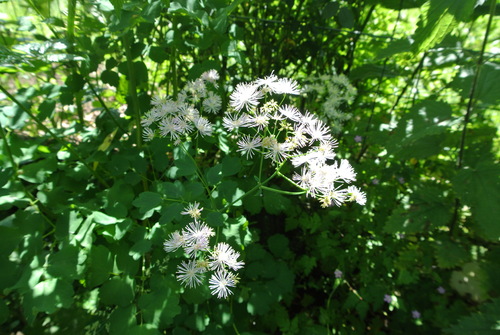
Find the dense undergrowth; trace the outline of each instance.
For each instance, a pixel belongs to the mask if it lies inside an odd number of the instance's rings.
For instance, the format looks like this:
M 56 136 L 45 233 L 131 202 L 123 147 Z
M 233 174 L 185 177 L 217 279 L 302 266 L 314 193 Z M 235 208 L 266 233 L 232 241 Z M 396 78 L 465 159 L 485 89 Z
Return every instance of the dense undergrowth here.
M 341 0 L 337 1 L 115 0 L 24 0 L 0 2 L 0 296 L 0 333 L 39 334 L 343 334 L 490 334 L 498 332 L 500 305 L 498 278 L 500 274 L 499 105 L 500 81 L 498 6 L 494 0 Z

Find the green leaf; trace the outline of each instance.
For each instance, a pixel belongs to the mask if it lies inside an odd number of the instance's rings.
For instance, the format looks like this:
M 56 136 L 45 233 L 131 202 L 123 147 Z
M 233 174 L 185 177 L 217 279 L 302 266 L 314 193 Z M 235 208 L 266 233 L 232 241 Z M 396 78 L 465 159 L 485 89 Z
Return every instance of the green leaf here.
M 88 269 L 86 272 L 87 276 L 86 280 L 88 287 L 92 288 L 102 284 L 108 279 L 111 272 L 113 271 L 114 257 L 107 248 L 101 245 L 94 245 L 91 249 L 89 254 Z
M 489 335 L 498 335 L 499 331 L 499 321 L 498 317 L 500 314 L 500 299 L 496 298 L 490 302 L 480 305 L 478 311 L 470 315 L 461 317 L 456 324 L 445 330 L 445 334 L 460 335 L 472 334 Z
M 415 41 L 413 47 L 414 53 L 417 54 L 426 51 L 435 46 L 439 43 L 457 26 L 457 22 L 467 20 L 471 14 L 476 2 L 475 0 L 465 0 L 461 1 L 449 0 L 430 0 L 426 7 L 425 14 L 421 15 L 414 37 Z
M 151 249 L 152 243 L 150 240 L 144 239 L 143 240 L 137 241 L 132 247 L 129 252 L 129 254 L 134 260 L 138 260 L 139 259 L 147 252 Z
M 490 241 L 498 241 L 500 238 L 500 227 L 498 220 L 497 212 L 500 207 L 500 180 L 498 176 L 500 176 L 500 166 L 486 161 L 481 161 L 473 168 L 465 168 L 460 171 L 452 181 L 454 189 L 463 203 L 471 207 L 472 216 L 478 224 L 474 228 L 479 235 L 483 238 Z
M 222 170 L 222 166 L 223 165 L 219 164 L 213 167 L 212 167 L 207 170 L 206 179 L 208 183 L 208 184 L 212 186 L 217 184 L 222 180 L 223 176 Z
M 128 334 L 133 335 L 128 331 L 137 324 L 136 317 L 137 310 L 136 310 L 136 304 L 132 304 L 125 307 L 118 307 L 114 309 L 109 318 L 109 335 L 121 335 Z
M 179 219 L 183 216 L 180 214 L 183 210 L 184 206 L 180 203 L 172 203 L 162 208 L 161 213 L 160 211 L 161 216 L 159 220 L 159 223 L 163 225 L 172 222 L 172 220 L 177 219 Z
M 394 209 L 385 226 L 384 230 L 389 233 L 415 233 L 447 225 L 450 221 L 452 216 L 451 210 L 452 206 L 452 200 L 445 197 L 445 192 L 442 187 L 433 185 L 424 185 L 415 189 L 411 197 L 410 204 L 401 204 Z
M 102 225 L 109 225 L 114 224 L 118 222 L 118 219 L 114 217 L 108 215 L 101 212 L 96 211 L 92 213 L 93 221 Z
M 87 258 L 87 256 L 83 250 L 79 248 L 72 245 L 67 245 L 57 252 L 50 255 L 48 259 L 48 263 L 47 272 L 52 276 L 63 279 L 67 279 L 71 280 L 80 278 L 84 270 L 84 266 L 81 266 Z
M 163 201 L 161 195 L 157 193 L 153 192 L 146 191 L 139 194 L 139 195 L 132 203 L 134 206 L 139 208 L 139 213 L 144 214 L 150 211 L 158 209 L 162 202 Z
M 238 157 L 225 156 L 227 157 L 224 157 L 221 163 L 222 167 L 221 173 L 225 176 L 231 176 L 237 174 L 241 169 L 241 159 Z
M 27 297 L 27 304 L 32 306 L 31 310 L 40 312 L 53 313 L 58 309 L 68 307 L 73 303 L 73 287 L 67 282 L 56 278 L 52 278 L 40 282 L 34 286 L 31 296 Z
M 453 268 L 463 264 L 470 259 L 470 253 L 464 247 L 459 244 L 455 242 L 444 240 L 436 241 L 435 248 L 435 255 L 439 268 Z
M 178 286 L 176 282 L 169 278 L 165 278 L 158 275 L 153 275 L 151 279 L 152 288 L 150 293 L 144 294 L 140 297 L 138 303 L 143 313 L 144 319 L 147 322 L 159 328 L 164 328 L 172 324 L 173 318 L 181 312 L 181 309 L 179 305 L 179 296 L 173 289 Z
M 227 219 L 228 219 L 228 215 L 217 212 L 209 212 L 205 220 L 208 225 L 212 227 L 218 227 L 223 226 Z
M 135 287 L 134 280 L 129 277 L 122 277 L 116 276 L 104 283 L 100 289 L 100 296 L 101 302 L 107 305 L 117 305 L 121 307 L 125 307 L 130 304 L 133 300 L 135 295 L 134 291 Z
M 278 214 L 282 212 L 286 212 L 291 204 L 290 200 L 286 197 L 276 192 L 265 190 L 263 192 L 263 203 L 266 210 L 270 214 L 274 214 L 274 215 Z

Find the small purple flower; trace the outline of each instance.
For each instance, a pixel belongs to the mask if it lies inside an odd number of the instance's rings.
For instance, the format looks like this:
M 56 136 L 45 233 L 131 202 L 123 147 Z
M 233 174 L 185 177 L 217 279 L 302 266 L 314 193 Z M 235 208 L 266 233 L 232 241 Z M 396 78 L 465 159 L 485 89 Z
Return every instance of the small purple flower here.
M 384 296 L 384 300 L 385 302 L 390 304 L 392 301 L 392 297 L 390 295 L 386 294 Z
M 400 184 L 404 184 L 405 183 L 405 179 L 402 177 L 400 177 L 399 176 L 398 181 Z
M 446 290 L 441 286 L 440 285 L 437 289 L 437 292 L 441 294 L 445 294 Z
M 358 135 L 357 134 L 354 138 L 355 142 L 359 143 L 363 140 L 362 136 Z
M 412 313 L 412 317 L 415 319 L 419 319 L 421 316 L 420 312 L 418 310 L 414 310 L 410 313 Z
M 334 274 L 335 278 L 341 278 L 343 274 L 342 271 L 341 271 L 337 269 L 334 271 Z
M 379 180 L 376 178 L 375 177 L 372 181 L 372 182 L 374 185 L 378 185 L 379 184 Z

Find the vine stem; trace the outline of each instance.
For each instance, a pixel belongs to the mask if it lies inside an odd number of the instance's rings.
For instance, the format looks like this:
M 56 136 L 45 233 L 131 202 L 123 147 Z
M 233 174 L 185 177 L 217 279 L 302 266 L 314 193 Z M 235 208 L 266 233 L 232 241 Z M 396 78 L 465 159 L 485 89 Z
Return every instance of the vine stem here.
M 0 89 L 8 98 L 22 109 L 25 113 L 29 115 L 32 120 L 45 132 L 48 134 L 78 159 L 94 176 L 101 184 L 107 188 L 109 188 L 108 183 L 93 169 L 90 166 L 81 155 L 80 155 L 67 143 L 60 138 L 39 120 L 39 118 L 32 113 L 28 108 L 21 103 L 0 84 Z

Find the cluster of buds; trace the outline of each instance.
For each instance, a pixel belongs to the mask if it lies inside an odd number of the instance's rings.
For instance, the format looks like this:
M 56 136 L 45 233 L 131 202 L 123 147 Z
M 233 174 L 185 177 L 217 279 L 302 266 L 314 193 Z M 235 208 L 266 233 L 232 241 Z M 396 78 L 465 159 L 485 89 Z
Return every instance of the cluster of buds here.
M 209 286 L 211 293 L 219 298 L 225 298 L 232 293 L 230 287 L 235 287 L 238 282 L 238 276 L 232 271 L 237 271 L 244 266 L 244 262 L 238 260 L 240 254 L 230 247 L 227 243 L 221 242 L 212 247 L 210 244 L 210 238 L 215 235 L 213 229 L 201 221 L 201 212 L 203 208 L 199 208 L 200 203 L 189 204 L 181 214 L 190 216 L 193 220 L 183 230 L 173 232 L 168 240 L 164 242 L 164 249 L 168 252 L 173 252 L 181 248 L 188 257 L 188 261 L 182 261 L 177 270 L 177 278 L 181 283 L 187 287 L 192 288 L 202 284 L 207 273 L 212 272 L 209 281 Z

